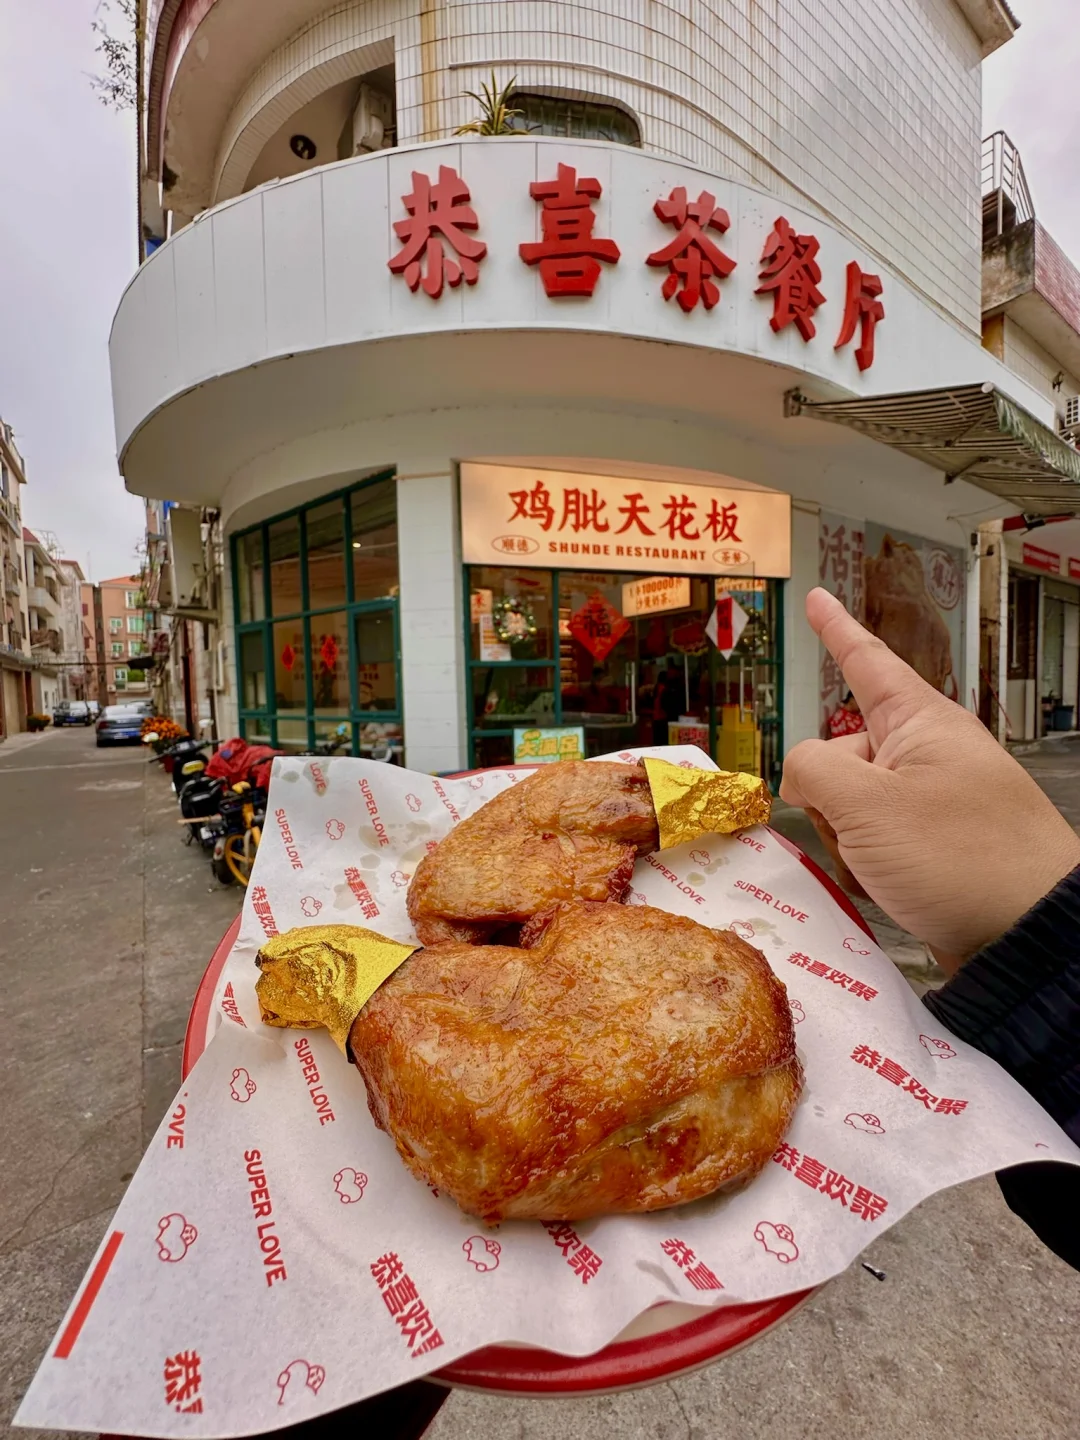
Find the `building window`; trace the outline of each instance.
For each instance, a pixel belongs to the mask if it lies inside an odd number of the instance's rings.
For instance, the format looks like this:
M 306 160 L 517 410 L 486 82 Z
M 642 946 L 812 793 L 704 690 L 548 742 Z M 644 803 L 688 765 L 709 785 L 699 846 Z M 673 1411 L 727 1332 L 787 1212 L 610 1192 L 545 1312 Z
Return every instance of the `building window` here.
M 522 132 L 573 139 L 597 139 L 640 147 L 641 137 L 639 125 L 632 114 L 618 105 L 559 96 L 539 92 L 517 91 L 510 97 L 509 106 L 522 112 L 511 119 L 511 127 Z
M 127 688 L 128 678 L 128 670 L 123 667 L 116 667 L 114 674 L 115 689 L 119 691 Z
M 88 616 L 89 608 L 87 604 L 83 603 L 81 607 L 82 613 L 84 617 Z
M 141 641 L 131 640 L 128 645 L 128 653 L 130 657 L 139 656 L 143 654 L 143 645 Z
M 129 615 L 127 618 L 127 629 L 129 634 L 142 634 L 144 630 L 144 617 L 141 615 Z
M 388 742 L 401 745 L 400 662 L 396 480 L 384 474 L 232 537 L 238 676 L 242 733 L 251 740 L 262 739 L 283 748 L 306 749 L 344 727 L 352 754 L 366 754 Z
M 128 609 L 136 609 L 140 608 L 139 595 L 140 592 L 136 590 L 129 590 L 125 592 L 125 607 Z
M 113 657 L 122 657 L 124 654 L 124 646 L 122 642 L 113 642 L 111 645 L 111 653 Z
M 111 617 L 109 622 L 110 632 L 115 635 L 121 633 L 124 623 L 122 617 Z

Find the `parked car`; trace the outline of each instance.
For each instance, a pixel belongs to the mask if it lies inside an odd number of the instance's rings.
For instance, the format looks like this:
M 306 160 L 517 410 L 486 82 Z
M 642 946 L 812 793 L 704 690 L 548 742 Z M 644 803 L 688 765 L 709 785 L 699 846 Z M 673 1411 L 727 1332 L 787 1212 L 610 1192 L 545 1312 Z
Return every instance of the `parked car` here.
M 53 722 L 55 727 L 70 725 L 79 725 L 90 726 L 93 718 L 88 703 L 81 700 L 60 701 L 53 712 Z
M 134 705 L 110 705 L 105 708 L 96 724 L 96 743 L 98 747 L 116 743 L 139 743 L 141 739 L 141 725 L 147 713 L 145 707 Z
M 100 717 L 101 711 L 101 706 L 99 701 L 95 699 L 91 699 L 86 702 L 92 719 L 94 722 Z

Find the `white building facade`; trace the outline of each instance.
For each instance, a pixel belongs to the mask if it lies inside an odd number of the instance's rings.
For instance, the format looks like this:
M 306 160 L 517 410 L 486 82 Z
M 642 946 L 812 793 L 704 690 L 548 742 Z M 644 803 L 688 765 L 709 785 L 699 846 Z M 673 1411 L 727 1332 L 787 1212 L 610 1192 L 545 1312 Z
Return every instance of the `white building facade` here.
M 783 752 L 799 738 L 829 732 L 845 696 L 801 616 L 806 590 L 824 580 L 960 704 L 976 706 L 979 681 L 978 525 L 1020 509 L 1008 487 L 923 453 L 911 429 L 921 392 L 1004 396 L 1035 429 L 1053 423 L 1053 405 L 981 345 L 980 62 L 1014 27 L 1001 0 L 877 0 L 853 14 L 840 0 L 771 3 L 451 4 L 380 0 L 334 6 L 299 0 L 256 13 L 251 0 L 218 0 L 191 10 L 152 4 L 147 56 L 142 215 L 149 256 L 119 303 L 111 344 L 118 452 L 129 489 L 175 502 L 169 524 L 202 532 L 205 562 L 188 562 L 181 609 L 204 623 L 218 729 L 303 749 L 345 724 L 358 754 L 388 744 L 412 767 L 445 772 L 581 743 L 591 755 L 678 733 L 776 781 Z M 455 137 L 490 71 L 513 83 L 514 135 Z M 814 418 L 813 403 L 866 401 L 902 396 L 902 421 L 874 440 L 857 414 L 834 426 Z M 213 544 L 224 556 L 220 585 L 210 571 Z

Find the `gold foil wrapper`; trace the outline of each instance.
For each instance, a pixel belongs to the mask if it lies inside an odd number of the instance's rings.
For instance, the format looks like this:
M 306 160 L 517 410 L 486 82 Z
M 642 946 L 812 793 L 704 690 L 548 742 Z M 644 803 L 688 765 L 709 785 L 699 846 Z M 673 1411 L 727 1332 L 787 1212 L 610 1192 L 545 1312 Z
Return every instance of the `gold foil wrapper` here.
M 711 771 L 686 768 L 658 758 L 644 757 L 644 761 L 659 827 L 660 849 L 666 850 L 704 834 L 715 833 L 726 834 L 768 821 L 771 813 L 771 794 L 763 778 L 741 772 Z
M 295 928 L 269 939 L 261 948 L 255 960 L 262 972 L 256 986 L 263 1023 L 284 1028 L 326 1028 L 342 1052 L 348 1056 L 348 1037 L 354 1020 L 375 990 L 419 947 L 396 942 L 368 929 L 346 925 L 319 925 Z

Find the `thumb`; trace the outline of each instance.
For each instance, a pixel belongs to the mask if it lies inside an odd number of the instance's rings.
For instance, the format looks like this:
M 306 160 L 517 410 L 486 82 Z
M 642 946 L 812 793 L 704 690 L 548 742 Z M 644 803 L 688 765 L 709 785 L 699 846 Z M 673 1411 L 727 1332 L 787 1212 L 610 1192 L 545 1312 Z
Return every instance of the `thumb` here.
M 803 809 L 818 811 L 835 831 L 842 815 L 877 802 L 882 777 L 880 768 L 871 763 L 870 739 L 866 731 L 827 741 L 809 739 L 798 744 L 786 755 L 779 794 L 783 801 Z

